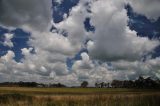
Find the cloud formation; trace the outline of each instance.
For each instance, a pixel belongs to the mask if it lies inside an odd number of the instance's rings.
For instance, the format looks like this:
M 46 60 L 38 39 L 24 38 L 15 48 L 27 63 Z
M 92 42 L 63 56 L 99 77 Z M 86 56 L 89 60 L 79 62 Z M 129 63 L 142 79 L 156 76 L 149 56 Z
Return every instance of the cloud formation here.
M 148 52 L 153 50 L 159 43 L 158 41 L 152 41 L 146 38 L 144 38 L 138 37 L 136 32 L 129 29 L 128 25 L 127 27 L 128 22 L 128 18 L 126 10 L 124 8 L 125 3 L 121 1 L 111 0 L 113 1 L 107 0 L 101 0 L 94 2 L 91 6 L 91 11 L 92 9 L 93 13 L 91 17 L 91 22 L 95 27 L 96 28 L 95 33 L 91 39 L 92 39 L 93 43 L 89 42 L 88 43 L 88 47 L 89 53 L 93 58 L 102 60 L 107 61 L 113 61 L 122 59 L 129 60 L 133 60 L 138 59 L 144 55 Z
M 17 0 L 0 0 L 0 24 L 9 27 L 31 27 L 37 30 L 43 30 L 47 28 L 51 20 L 51 9 L 52 5 L 51 4 L 51 0 Z
M 14 46 L 12 41 L 10 40 L 12 39 L 14 35 L 12 34 L 5 34 L 4 37 L 5 35 L 5 40 L 3 44 L 4 46 L 13 47 Z
M 28 42 L 29 48 L 22 48 L 21 51 L 24 57 L 19 63 L 14 60 L 16 54 L 12 51 L 8 51 L 5 55 L 0 57 L 0 75 L 1 81 L 19 81 L 21 80 L 26 81 L 49 82 L 60 82 L 64 84 L 73 85 L 77 85 L 85 80 L 89 81 L 91 85 L 98 81 L 110 81 L 114 79 L 128 79 L 135 78 L 141 74 L 146 75 L 150 75 L 155 76 L 160 78 L 159 67 L 160 58 L 153 59 L 149 58 L 144 62 L 141 61 L 143 56 L 153 51 L 156 46 L 159 45 L 159 41 L 155 40 L 150 40 L 144 37 L 138 37 L 136 31 L 132 30 L 128 27 L 128 18 L 127 13 L 124 7 L 125 7 L 126 2 L 122 0 L 121 1 L 113 0 L 82 0 L 74 7 L 69 11 L 69 17 L 65 16 L 64 20 L 59 23 L 51 22 L 51 0 L 31 0 L 33 1 L 17 0 L 12 1 L 6 0 L 0 0 L 0 25 L 7 27 L 20 27 L 32 34 Z M 74 60 L 73 67 L 68 67 L 66 63 L 67 58 L 72 58 L 75 54 L 83 48 L 87 48 L 88 53 L 81 53 L 81 60 Z M 90 22 L 95 28 L 95 32 L 87 32 L 84 26 L 84 22 L 86 18 L 90 18 Z M 13 35 L 5 33 L 5 41 L 2 43 L 6 46 L 12 47 L 14 46 L 12 41 Z M 56 29 L 54 32 L 49 32 L 48 28 L 49 28 L 52 23 Z M 66 32 L 67 36 L 63 36 L 63 32 Z M 57 0 L 57 2 L 61 3 L 61 0 Z M 89 13 L 88 8 L 90 11 Z
M 144 15 L 149 19 L 156 21 L 160 16 L 160 8 L 159 4 L 160 6 L 160 1 L 158 0 L 127 0 L 132 7 L 135 12 L 139 14 Z

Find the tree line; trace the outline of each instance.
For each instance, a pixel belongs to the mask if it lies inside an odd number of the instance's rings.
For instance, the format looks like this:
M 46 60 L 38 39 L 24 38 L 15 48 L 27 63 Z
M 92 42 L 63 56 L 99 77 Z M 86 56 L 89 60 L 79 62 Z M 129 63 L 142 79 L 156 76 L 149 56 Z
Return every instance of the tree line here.
M 122 80 L 124 81 L 118 80 L 114 80 L 110 83 L 100 82 L 102 83 L 95 83 L 95 87 L 100 88 L 142 88 L 140 89 L 147 88 L 145 89 L 150 88 L 156 89 L 154 88 L 160 88 L 160 80 L 158 79 L 153 79 L 150 77 L 145 78 L 141 76 L 136 80 Z
M 97 88 L 138 88 L 142 89 L 144 88 L 148 89 L 149 88 L 154 89 L 159 88 L 160 90 L 160 80 L 158 79 L 153 79 L 150 77 L 145 78 L 141 76 L 136 80 L 122 80 L 124 81 L 118 80 L 113 80 L 113 81 L 109 83 L 110 82 L 101 82 L 97 83 L 96 81 L 95 86 Z M 25 82 L 19 81 L 21 82 L 6 82 L 0 83 L 0 87 L 47 87 L 58 88 L 63 87 L 67 87 L 69 86 L 60 83 L 46 84 L 34 82 Z M 89 83 L 87 81 L 83 81 L 80 85 L 81 86 L 77 86 L 75 87 L 80 87 L 84 88 L 88 87 Z
M 19 82 L 6 82 L 0 83 L 0 87 L 66 87 L 66 86 L 60 83 L 50 84 L 46 84 L 34 82 L 25 82 L 21 81 Z

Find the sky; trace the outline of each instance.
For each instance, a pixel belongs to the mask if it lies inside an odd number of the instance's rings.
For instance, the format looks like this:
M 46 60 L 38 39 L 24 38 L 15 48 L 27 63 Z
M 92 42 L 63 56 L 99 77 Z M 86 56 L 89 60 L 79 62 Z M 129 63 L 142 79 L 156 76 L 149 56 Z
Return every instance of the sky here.
M 141 76 L 149 76 L 153 78 L 160 78 L 160 5 L 160 0 L 83 0 L 0 0 L 0 82 L 31 81 L 46 83 L 55 83 L 59 82 L 63 84 L 73 86 L 78 85 L 83 81 L 88 81 L 91 86 L 95 84 L 95 82 L 110 82 L 115 79 L 122 80 L 133 80 Z

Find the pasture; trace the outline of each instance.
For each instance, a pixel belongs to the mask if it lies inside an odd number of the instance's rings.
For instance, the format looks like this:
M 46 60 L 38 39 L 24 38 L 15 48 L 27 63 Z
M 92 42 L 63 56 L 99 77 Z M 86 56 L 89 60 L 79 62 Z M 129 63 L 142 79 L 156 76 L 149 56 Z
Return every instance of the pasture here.
M 0 87 L 0 106 L 160 106 L 160 90 L 156 89 L 157 90 L 149 89 L 130 89 L 110 88 L 35 88 L 15 87 Z

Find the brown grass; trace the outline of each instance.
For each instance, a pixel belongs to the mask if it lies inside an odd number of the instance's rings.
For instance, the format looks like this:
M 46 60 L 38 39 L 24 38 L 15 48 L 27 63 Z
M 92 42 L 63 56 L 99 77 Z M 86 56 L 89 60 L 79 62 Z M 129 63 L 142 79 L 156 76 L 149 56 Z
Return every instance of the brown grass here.
M 160 91 L 158 90 L 140 90 L 134 89 L 136 90 L 130 89 L 107 89 L 87 88 L 0 88 L 0 106 L 160 106 Z

